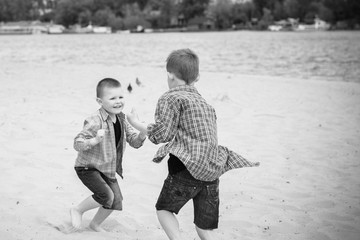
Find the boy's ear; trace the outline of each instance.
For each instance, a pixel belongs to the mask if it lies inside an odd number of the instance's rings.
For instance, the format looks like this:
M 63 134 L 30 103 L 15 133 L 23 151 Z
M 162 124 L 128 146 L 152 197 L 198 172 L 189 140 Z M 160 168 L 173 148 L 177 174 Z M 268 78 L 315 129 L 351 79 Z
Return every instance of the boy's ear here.
M 167 72 L 168 76 L 169 79 L 173 80 L 174 78 L 174 74 L 169 72 Z
M 102 100 L 100 98 L 96 98 L 97 103 L 100 105 L 102 105 Z
M 200 75 L 199 73 L 197 77 L 194 81 L 194 83 L 198 81 L 199 81 L 200 77 Z

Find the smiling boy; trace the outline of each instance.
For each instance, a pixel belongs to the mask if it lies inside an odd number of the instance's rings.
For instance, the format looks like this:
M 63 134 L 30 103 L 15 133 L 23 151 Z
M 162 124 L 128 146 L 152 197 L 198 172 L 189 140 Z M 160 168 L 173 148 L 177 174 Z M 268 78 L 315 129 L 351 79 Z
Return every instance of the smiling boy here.
M 83 130 L 74 138 L 74 147 L 78 154 L 75 165 L 75 170 L 78 176 L 83 183 L 93 194 L 85 199 L 78 205 L 70 209 L 71 221 L 75 230 L 80 229 L 82 221 L 82 216 L 84 212 L 95 208 L 99 208 L 96 214 L 90 223 L 89 227 L 95 231 L 104 231 L 99 225 L 115 210 L 122 210 L 122 196 L 120 188 L 116 178 L 116 172 L 122 177 L 123 172 L 122 165 L 123 154 L 125 150 L 126 142 L 135 148 L 141 147 L 147 135 L 135 132 L 126 120 L 125 115 L 122 111 L 125 103 L 123 90 L 119 81 L 111 78 L 105 78 L 99 82 L 96 89 L 97 101 L 101 108 L 85 120 Z

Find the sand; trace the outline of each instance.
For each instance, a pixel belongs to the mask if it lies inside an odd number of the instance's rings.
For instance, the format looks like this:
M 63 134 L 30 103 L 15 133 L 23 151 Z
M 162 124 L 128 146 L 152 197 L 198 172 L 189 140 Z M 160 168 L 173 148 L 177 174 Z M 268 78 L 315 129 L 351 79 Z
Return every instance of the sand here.
M 261 162 L 260 168 L 247 168 L 230 171 L 220 178 L 220 228 L 214 231 L 216 239 L 226 240 L 235 239 L 249 240 L 265 239 L 358 240 L 360 235 L 360 123 L 360 87 L 359 83 L 321 81 L 203 72 L 197 86 L 199 91 L 217 110 L 219 143 L 229 147 L 251 160 Z M 147 140 L 140 150 L 127 148 L 124 163 L 124 179 L 119 181 L 124 197 L 124 211 L 114 212 L 103 224 L 106 233 L 93 232 L 86 227 L 96 211 L 87 212 L 84 216 L 83 230 L 75 233 L 64 234 L 70 223 L 69 208 L 76 205 L 90 194 L 77 177 L 73 169 L 76 153 L 72 146 L 74 136 L 81 130 L 84 118 L 98 108 L 94 95 L 96 82 L 104 77 L 118 78 L 125 85 L 132 83 L 133 92 L 127 95 L 127 111 L 134 106 L 143 120 L 152 121 L 157 99 L 167 89 L 165 71 L 152 68 L 146 69 L 111 67 L 100 65 L 79 66 L 21 63 L 2 66 L 0 73 L 1 88 L 0 93 L 0 159 L 1 163 L 0 186 L 0 239 L 5 240 L 25 239 L 44 240 L 142 239 L 161 240 L 167 239 L 157 220 L 154 205 L 167 172 L 166 163 L 155 164 L 151 160 L 158 147 Z M 198 239 L 194 229 L 192 204 L 188 203 L 178 216 L 181 229 L 185 239 Z M 142 83 L 141 88 L 134 83 L 137 76 Z

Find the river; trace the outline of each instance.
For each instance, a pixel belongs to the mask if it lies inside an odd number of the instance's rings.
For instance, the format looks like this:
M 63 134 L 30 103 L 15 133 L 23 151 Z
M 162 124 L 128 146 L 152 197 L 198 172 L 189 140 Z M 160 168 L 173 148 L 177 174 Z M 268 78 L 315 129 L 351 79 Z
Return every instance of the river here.
M 119 65 L 126 67 L 140 67 L 160 68 L 164 67 L 166 58 L 170 51 L 179 48 L 191 48 L 200 56 L 200 71 L 232 73 L 249 75 L 278 76 L 293 79 L 317 79 L 331 81 L 339 81 L 360 82 L 360 31 L 297 32 L 273 32 L 235 31 L 231 32 L 172 33 L 120 34 L 54 35 L 0 36 L 0 66 L 7 66 L 30 63 L 35 64 L 50 64 L 56 67 L 56 63 L 74 65 L 98 64 L 110 66 Z

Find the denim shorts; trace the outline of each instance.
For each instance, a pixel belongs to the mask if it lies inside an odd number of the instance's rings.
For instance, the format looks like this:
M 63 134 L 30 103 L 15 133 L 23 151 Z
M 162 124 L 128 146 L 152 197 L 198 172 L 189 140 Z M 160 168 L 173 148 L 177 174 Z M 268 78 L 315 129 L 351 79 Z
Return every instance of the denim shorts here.
M 171 212 L 177 214 L 184 205 L 191 199 L 193 200 L 194 210 L 194 224 L 201 229 L 208 230 L 218 228 L 219 212 L 219 179 L 211 182 L 206 182 L 194 179 L 186 169 L 174 175 L 168 175 L 164 182 L 164 184 L 156 204 L 156 210 L 166 210 Z
M 123 197 L 120 188 L 118 184 L 117 179 L 112 179 L 107 177 L 102 173 L 95 168 L 75 167 L 75 170 L 78 176 L 83 183 L 93 194 L 92 196 L 94 200 L 100 204 L 106 209 L 118 210 L 122 210 L 122 203 Z

